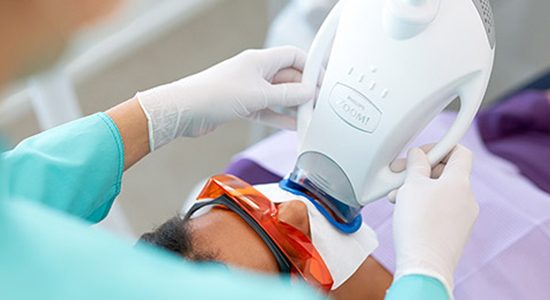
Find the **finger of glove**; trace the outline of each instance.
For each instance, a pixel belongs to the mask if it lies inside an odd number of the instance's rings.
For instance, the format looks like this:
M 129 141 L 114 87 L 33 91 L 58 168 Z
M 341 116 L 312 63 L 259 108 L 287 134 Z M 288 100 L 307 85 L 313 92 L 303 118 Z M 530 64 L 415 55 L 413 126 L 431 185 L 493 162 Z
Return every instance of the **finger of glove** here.
M 407 164 L 407 160 L 403 158 L 398 158 L 391 163 L 390 168 L 393 172 L 401 172 L 405 170 Z M 435 145 L 436 144 L 427 144 L 420 147 L 420 148 L 424 153 L 428 153 Z
M 405 170 L 406 169 L 407 161 L 407 160 L 403 158 L 401 158 L 394 160 L 390 165 L 390 167 L 391 171 L 396 172 L 401 172 Z
M 432 169 L 431 179 L 437 179 L 441 177 L 445 169 L 446 164 L 441 163 L 437 165 Z
M 282 47 L 273 48 L 262 51 L 260 55 L 262 64 L 263 75 L 266 76 L 273 75 L 277 73 L 281 70 L 289 68 L 295 69 L 299 71 L 303 71 L 307 58 L 307 54 L 302 50 L 296 47 L 292 46 L 284 46 Z
M 271 81 L 272 84 L 294 83 L 298 83 L 301 82 L 302 78 L 302 72 L 298 70 L 292 68 L 288 68 L 280 71 L 275 75 Z
M 419 148 L 414 148 L 409 151 L 407 159 L 407 179 L 419 176 L 420 177 L 430 177 L 431 171 L 431 167 L 427 157 L 425 153 Z
M 473 160 L 473 156 L 471 151 L 462 145 L 457 145 L 450 155 L 444 171 L 440 178 L 448 177 L 468 177 L 471 175 Z
M 285 84 L 281 84 L 269 85 L 267 89 L 266 94 L 267 106 L 270 107 L 278 106 L 289 107 L 300 105 L 314 98 L 316 90 L 316 87 L 311 85 L 300 83 L 287 83 Z
M 427 154 L 430 151 L 434 148 L 436 144 L 432 143 L 430 144 L 426 144 L 421 146 L 420 148 L 423 152 Z
M 277 113 L 269 109 L 265 109 L 256 112 L 252 114 L 247 118 L 255 122 L 263 125 L 280 129 L 287 130 L 296 131 L 296 120 L 294 116 L 284 115 L 286 114 Z

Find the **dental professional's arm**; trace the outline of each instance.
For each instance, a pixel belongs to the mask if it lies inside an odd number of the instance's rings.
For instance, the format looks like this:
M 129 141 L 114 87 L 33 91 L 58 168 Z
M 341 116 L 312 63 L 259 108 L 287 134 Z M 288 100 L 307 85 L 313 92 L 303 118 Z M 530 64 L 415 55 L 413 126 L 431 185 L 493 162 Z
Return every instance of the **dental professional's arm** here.
M 407 163 L 407 178 L 404 185 L 397 191 L 393 222 L 396 257 L 396 270 L 393 283 L 385 299 L 391 300 L 415 299 L 426 299 L 445 300 L 453 298 L 453 284 L 454 272 L 479 212 L 479 206 L 475 200 L 470 185 L 470 178 L 472 163 L 472 153 L 462 146 L 457 146 L 448 158 L 440 176 L 433 173 L 425 153 L 419 149 L 414 149 L 409 152 Z
M 167 144 L 178 137 L 197 137 L 212 131 L 223 123 L 242 118 L 290 129 L 295 128 L 295 119 L 292 115 L 274 113 L 270 108 L 292 108 L 313 98 L 315 91 L 315 87 L 305 85 L 300 82 L 307 55 L 296 47 L 280 47 L 266 50 L 248 50 L 207 70 L 192 76 L 139 93 L 134 98 L 111 109 L 107 113 L 117 125 L 124 143 L 125 161 L 125 170 L 149 153 Z
M 313 98 L 316 89 L 299 83 L 306 56 L 301 50 L 290 46 L 272 49 L 247 51 L 196 75 L 140 93 L 134 98 L 115 107 L 104 113 L 95 114 L 46 131 L 25 140 L 10 151 L 1 153 L 1 174 L 7 178 L 6 188 L 0 189 L 0 193 L 8 199 L 26 199 L 95 223 L 106 217 L 114 200 L 120 192 L 123 171 L 133 165 L 148 153 L 181 136 L 197 136 L 208 133 L 223 123 L 240 118 L 274 121 L 292 128 L 295 122 L 294 117 L 275 113 L 270 108 L 295 106 Z
M 117 127 L 123 142 L 124 150 L 124 169 L 126 170 L 150 153 L 149 140 L 149 133 L 146 116 L 136 96 L 134 98 L 120 104 L 110 109 L 106 113 L 113 121 Z

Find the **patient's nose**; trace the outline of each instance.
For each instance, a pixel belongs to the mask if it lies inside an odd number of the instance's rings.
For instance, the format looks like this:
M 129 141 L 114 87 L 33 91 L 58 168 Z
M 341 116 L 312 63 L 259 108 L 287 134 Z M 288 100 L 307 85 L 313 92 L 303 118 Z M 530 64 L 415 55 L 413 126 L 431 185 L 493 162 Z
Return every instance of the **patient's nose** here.
M 309 237 L 310 237 L 310 231 L 308 214 L 307 210 L 307 206 L 303 202 L 296 200 L 285 202 L 279 204 L 279 212 L 278 216 L 279 220 L 284 222 L 296 228 Z

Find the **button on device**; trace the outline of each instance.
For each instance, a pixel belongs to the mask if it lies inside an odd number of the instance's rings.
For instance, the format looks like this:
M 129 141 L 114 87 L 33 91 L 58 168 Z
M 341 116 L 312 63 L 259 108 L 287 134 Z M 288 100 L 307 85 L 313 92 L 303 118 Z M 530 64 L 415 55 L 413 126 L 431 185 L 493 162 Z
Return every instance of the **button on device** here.
M 334 86 L 329 99 L 330 106 L 340 118 L 353 127 L 364 132 L 373 133 L 377 128 L 380 122 L 382 114 L 380 110 L 365 96 L 356 90 L 343 84 L 339 83 Z

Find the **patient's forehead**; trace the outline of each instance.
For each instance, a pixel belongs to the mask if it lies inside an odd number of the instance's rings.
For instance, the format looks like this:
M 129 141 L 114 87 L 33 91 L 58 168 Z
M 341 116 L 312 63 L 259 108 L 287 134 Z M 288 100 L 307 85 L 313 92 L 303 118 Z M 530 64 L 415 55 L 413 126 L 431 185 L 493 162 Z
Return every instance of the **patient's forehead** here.
M 267 246 L 254 230 L 236 214 L 224 208 L 214 207 L 209 212 L 190 220 L 189 224 L 193 239 L 193 247 L 195 251 L 203 253 L 211 253 L 215 259 L 233 266 L 256 271 L 271 273 L 278 273 L 278 268 L 275 259 Z

